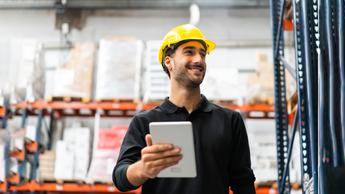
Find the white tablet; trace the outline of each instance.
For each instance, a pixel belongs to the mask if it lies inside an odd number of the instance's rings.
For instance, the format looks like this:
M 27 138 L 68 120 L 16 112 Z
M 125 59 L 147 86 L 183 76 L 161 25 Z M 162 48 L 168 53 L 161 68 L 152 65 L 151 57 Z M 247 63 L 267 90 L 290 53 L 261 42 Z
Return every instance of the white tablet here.
M 166 143 L 173 144 L 181 148 L 181 152 L 183 156 L 179 163 L 173 166 L 167 168 L 163 170 L 159 173 L 157 177 L 180 177 L 191 178 L 196 177 L 196 168 L 194 146 L 194 141 L 193 134 L 192 123 L 188 121 L 181 122 L 152 122 L 149 124 L 150 128 L 150 132 L 152 137 L 153 144 L 160 143 Z

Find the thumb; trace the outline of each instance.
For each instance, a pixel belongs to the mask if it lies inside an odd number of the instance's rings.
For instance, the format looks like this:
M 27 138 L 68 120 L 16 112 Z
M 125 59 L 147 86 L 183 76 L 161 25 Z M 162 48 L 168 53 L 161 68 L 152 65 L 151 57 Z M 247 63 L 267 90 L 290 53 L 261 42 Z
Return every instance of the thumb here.
M 151 146 L 152 144 L 152 136 L 149 134 L 148 133 L 145 137 L 146 142 L 147 146 Z

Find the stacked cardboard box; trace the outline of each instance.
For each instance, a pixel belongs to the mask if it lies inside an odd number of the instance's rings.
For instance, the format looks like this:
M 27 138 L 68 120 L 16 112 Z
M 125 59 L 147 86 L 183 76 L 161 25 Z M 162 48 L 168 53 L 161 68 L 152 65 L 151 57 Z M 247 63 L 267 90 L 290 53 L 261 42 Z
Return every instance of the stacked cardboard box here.
M 55 168 L 55 162 L 56 158 L 55 155 L 55 151 L 45 151 L 45 152 L 39 155 L 39 177 L 41 181 L 50 181 L 55 180 L 54 174 Z
M 54 68 L 47 71 L 46 87 L 45 98 L 56 97 L 54 96 L 63 97 L 65 96 L 70 97 L 78 97 L 88 99 L 90 99 L 92 94 L 93 69 L 94 65 L 95 55 L 96 46 L 92 43 L 80 43 L 75 45 L 70 51 L 65 63 L 60 66 Z

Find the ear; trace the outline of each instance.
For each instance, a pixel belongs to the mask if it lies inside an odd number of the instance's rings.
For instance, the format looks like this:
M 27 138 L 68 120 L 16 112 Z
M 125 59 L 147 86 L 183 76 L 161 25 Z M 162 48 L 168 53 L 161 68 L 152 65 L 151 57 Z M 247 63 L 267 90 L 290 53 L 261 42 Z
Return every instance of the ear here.
M 165 59 L 165 64 L 168 70 L 171 71 L 172 69 L 173 64 L 174 66 L 174 61 L 173 60 L 170 56 L 166 56 Z

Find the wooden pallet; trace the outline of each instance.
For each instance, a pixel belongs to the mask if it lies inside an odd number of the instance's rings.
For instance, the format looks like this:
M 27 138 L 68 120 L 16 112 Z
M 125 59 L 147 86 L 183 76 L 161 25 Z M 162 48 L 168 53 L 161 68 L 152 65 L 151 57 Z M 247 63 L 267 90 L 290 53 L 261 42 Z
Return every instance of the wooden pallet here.
M 133 99 L 123 99 L 119 98 L 121 99 L 99 99 L 95 101 L 98 102 L 107 102 L 120 103 L 124 102 L 125 103 L 133 103 L 136 101 Z
M 73 183 L 80 184 L 85 184 L 87 183 L 83 180 L 72 180 L 56 179 L 43 179 L 45 180 L 40 180 L 40 183 L 53 183 L 60 184 L 64 184 L 68 183 L 69 184 Z
M 51 97 L 47 97 L 46 100 L 48 102 L 82 102 L 86 103 L 91 101 L 91 99 L 87 97 L 79 97 L 63 96 L 49 96 Z
M 235 100 L 210 100 L 212 103 L 217 104 L 233 104 L 233 105 L 237 104 L 237 101 Z

